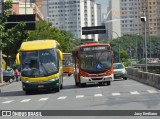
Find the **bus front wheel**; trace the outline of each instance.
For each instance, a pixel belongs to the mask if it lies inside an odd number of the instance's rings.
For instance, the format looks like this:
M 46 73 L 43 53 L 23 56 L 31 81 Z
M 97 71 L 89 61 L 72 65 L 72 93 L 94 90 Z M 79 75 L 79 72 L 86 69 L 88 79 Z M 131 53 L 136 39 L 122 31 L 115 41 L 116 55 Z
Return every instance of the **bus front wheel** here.
M 107 81 L 107 83 L 106 81 L 107 85 L 111 85 L 111 81 Z
M 60 92 L 60 86 L 56 86 L 58 87 L 54 90 L 57 92 Z

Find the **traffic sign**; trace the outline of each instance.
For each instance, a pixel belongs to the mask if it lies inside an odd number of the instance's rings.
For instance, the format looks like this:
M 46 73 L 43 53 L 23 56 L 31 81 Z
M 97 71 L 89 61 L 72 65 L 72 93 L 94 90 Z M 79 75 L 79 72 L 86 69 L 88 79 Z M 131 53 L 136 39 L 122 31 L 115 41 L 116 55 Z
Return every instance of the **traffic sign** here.
M 18 15 L 10 15 L 7 19 L 7 21 L 5 27 L 6 29 L 10 29 L 16 25 L 17 23 L 21 22 L 25 22 L 26 23 L 25 30 L 35 30 L 35 14 L 20 14 Z
M 82 35 L 96 34 L 102 34 L 106 33 L 106 29 L 105 26 L 94 26 L 90 27 L 82 27 Z

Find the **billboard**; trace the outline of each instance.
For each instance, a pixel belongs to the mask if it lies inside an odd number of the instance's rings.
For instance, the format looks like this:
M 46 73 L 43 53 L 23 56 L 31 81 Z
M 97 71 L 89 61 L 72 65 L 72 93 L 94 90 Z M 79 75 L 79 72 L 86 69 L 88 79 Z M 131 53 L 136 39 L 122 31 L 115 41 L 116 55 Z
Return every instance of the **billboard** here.
M 11 15 L 7 18 L 7 22 L 5 26 L 6 29 L 10 29 L 16 25 L 17 23 L 21 22 L 25 22 L 26 23 L 25 30 L 35 30 L 35 14 L 20 14 L 18 15 Z
M 89 27 L 82 27 L 82 35 L 96 34 L 102 34 L 106 33 L 106 29 L 105 26 L 93 26 Z

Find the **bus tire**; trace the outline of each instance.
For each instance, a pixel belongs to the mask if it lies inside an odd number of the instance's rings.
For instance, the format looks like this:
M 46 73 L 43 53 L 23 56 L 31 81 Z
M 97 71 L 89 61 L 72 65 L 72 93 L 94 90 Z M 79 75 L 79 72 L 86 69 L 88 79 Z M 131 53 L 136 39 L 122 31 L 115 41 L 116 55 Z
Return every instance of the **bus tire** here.
M 80 83 L 81 88 L 82 87 L 85 87 L 86 85 L 86 83 Z
M 79 82 L 75 82 L 75 85 L 78 86 L 79 86 Z
M 56 86 L 58 87 L 54 90 L 57 92 L 60 92 L 60 86 Z
M 28 95 L 31 93 L 30 90 L 26 90 L 25 92 L 27 96 Z
M 107 85 L 111 85 L 111 81 L 107 81 L 107 83 L 106 81 Z
M 63 89 L 63 84 L 61 84 L 60 89 Z

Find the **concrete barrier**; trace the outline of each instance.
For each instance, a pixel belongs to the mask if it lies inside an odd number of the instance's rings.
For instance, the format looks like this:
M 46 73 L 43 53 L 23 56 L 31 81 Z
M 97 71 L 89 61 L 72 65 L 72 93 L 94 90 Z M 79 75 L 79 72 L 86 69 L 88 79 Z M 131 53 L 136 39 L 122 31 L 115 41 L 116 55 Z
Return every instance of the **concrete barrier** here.
M 154 87 L 160 89 L 160 74 L 156 74 L 147 72 L 140 71 L 140 69 L 134 68 L 128 68 L 126 69 L 127 71 L 127 77 L 138 81 L 140 82 Z

